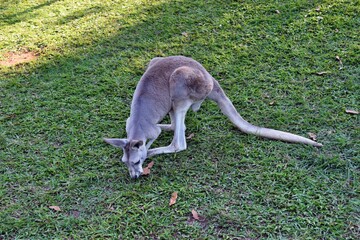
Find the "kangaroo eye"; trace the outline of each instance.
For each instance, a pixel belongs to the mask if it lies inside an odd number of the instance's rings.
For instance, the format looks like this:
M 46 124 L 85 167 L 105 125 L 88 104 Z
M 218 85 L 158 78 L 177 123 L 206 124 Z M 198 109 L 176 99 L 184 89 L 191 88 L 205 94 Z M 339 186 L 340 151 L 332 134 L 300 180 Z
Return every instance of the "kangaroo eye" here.
M 140 160 L 136 162 L 135 161 L 134 165 L 139 165 L 140 164 Z

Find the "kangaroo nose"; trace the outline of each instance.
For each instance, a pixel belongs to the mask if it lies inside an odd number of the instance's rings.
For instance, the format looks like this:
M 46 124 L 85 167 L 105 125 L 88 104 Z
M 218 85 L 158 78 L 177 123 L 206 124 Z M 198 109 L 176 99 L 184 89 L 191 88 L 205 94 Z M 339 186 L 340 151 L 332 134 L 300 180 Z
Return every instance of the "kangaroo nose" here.
M 133 179 L 136 179 L 140 177 L 141 175 L 141 173 L 136 173 L 130 177 Z
M 131 176 L 132 179 L 136 179 L 140 176 L 136 175 Z

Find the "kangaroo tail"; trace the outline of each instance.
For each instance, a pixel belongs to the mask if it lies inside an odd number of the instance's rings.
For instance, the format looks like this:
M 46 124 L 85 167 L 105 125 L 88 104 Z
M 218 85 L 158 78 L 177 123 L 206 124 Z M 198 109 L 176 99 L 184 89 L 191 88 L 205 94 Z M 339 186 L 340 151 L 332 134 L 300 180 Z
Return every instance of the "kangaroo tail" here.
M 214 86 L 212 92 L 208 96 L 208 98 L 216 102 L 220 108 L 223 114 L 227 116 L 236 127 L 240 129 L 243 133 L 253 134 L 257 136 L 288 142 L 296 143 L 300 143 L 314 146 L 319 147 L 324 146 L 321 144 L 304 137 L 290 133 L 282 131 L 266 128 L 260 127 L 253 125 L 242 118 L 235 108 L 232 103 L 229 99 L 225 94 L 218 82 L 214 78 Z

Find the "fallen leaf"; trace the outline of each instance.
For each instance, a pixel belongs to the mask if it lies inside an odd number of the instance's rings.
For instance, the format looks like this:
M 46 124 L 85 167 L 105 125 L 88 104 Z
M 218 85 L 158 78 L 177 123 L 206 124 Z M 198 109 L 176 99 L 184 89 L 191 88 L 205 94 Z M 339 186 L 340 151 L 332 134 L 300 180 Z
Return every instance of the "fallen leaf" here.
M 340 70 L 343 69 L 343 64 L 341 58 L 338 56 L 336 56 L 336 60 L 339 62 L 340 66 L 339 70 L 340 68 Z
M 317 139 L 317 135 L 313 133 L 309 132 L 308 135 L 310 138 L 311 139 L 314 141 L 318 140 Z
M 61 211 L 60 207 L 58 206 L 49 206 L 49 208 L 55 211 Z
M 275 104 L 275 101 L 273 101 L 268 104 L 271 106 Z
M 149 175 L 151 171 L 150 169 L 153 167 L 154 163 L 152 160 L 147 166 L 147 167 L 144 168 L 143 171 L 142 175 Z
M 315 74 L 321 76 L 327 74 L 329 73 L 325 71 L 324 71 L 320 72 L 318 72 Z
M 143 171 L 142 175 L 149 175 L 151 171 L 149 168 L 144 168 Z
M 153 167 L 154 163 L 154 161 L 152 161 L 148 164 L 147 168 L 149 168 L 149 169 Z
M 191 139 L 195 136 L 194 133 L 192 133 L 185 139 Z
M 349 114 L 354 114 L 355 115 L 359 114 L 359 112 L 354 110 L 348 109 L 346 109 L 345 112 Z
M 193 208 L 191 212 L 193 217 L 193 218 L 197 220 L 201 220 L 200 219 L 198 214 Z
M 79 218 L 80 214 L 80 212 L 76 210 L 73 210 L 72 212 L 72 216 L 75 218 Z
M 169 206 L 171 206 L 175 204 L 176 202 L 177 196 L 178 198 L 178 193 L 177 192 L 173 192 L 170 199 Z
M 275 10 L 276 13 L 279 14 L 280 14 L 280 11 L 279 10 Z
M 188 37 L 188 33 L 187 32 L 183 32 L 181 33 L 184 37 Z

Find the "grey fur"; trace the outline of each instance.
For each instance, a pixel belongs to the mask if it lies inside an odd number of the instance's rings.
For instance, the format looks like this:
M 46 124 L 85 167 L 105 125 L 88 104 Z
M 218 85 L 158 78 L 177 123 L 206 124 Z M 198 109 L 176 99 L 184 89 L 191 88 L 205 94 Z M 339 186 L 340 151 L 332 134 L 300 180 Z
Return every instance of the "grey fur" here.
M 202 65 L 193 59 L 181 56 L 172 56 L 174 57 L 158 58 L 152 59 L 146 71 L 140 80 L 135 91 L 132 102 L 130 116 L 127 121 L 126 127 L 127 139 L 103 139 L 108 143 L 116 147 L 120 147 L 124 150 L 124 154 L 121 160 L 128 165 L 130 176 L 137 179 L 143 172 L 142 165 L 146 158 L 159 154 L 177 152 L 186 149 L 185 124 L 185 117 L 187 110 L 191 107 L 195 112 L 199 109 L 202 102 L 207 98 L 215 101 L 225 115 L 228 116 L 232 123 L 236 126 L 243 132 L 263 137 L 289 142 L 306 144 L 318 147 L 323 145 L 309 139 L 293 134 L 281 131 L 255 126 L 249 123 L 241 117 L 218 83 L 205 69 Z M 151 145 L 160 134 L 162 130 L 174 130 L 174 138 L 169 146 L 150 149 Z M 168 113 L 171 119 L 171 124 L 159 124 Z

